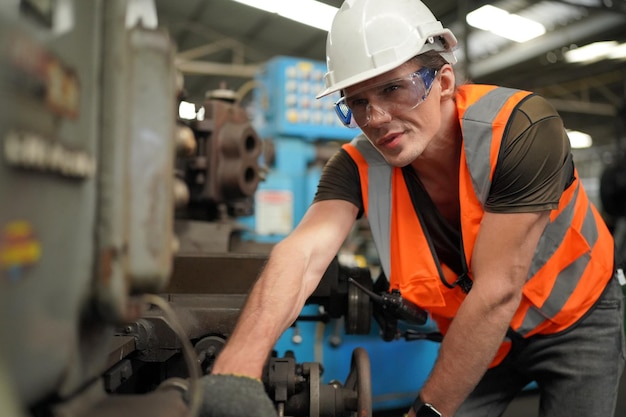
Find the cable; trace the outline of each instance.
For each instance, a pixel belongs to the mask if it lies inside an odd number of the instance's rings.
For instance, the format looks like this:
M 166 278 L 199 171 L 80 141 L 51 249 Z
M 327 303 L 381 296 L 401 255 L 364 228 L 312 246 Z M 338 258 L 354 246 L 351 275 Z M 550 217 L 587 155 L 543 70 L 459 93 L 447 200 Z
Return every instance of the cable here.
M 199 381 L 201 374 L 196 354 L 183 328 L 174 311 L 166 300 L 156 295 L 152 294 L 145 294 L 140 297 L 146 304 L 156 306 L 161 309 L 164 315 L 164 319 L 177 336 L 181 343 L 182 351 L 189 373 L 189 384 L 188 388 L 189 412 L 186 417 L 197 417 L 201 406 L 202 396 Z

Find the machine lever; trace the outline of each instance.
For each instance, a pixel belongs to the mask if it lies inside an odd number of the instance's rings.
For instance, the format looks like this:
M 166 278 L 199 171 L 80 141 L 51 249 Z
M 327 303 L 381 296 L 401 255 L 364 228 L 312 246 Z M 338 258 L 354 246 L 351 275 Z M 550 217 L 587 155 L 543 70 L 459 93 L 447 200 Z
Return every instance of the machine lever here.
M 405 340 L 409 341 L 418 340 L 427 340 L 440 343 L 443 339 L 443 335 L 439 332 L 418 332 L 410 329 L 405 332 L 404 336 Z
M 416 305 L 402 297 L 399 290 L 395 289 L 390 293 L 377 294 L 366 288 L 351 277 L 348 279 L 350 283 L 356 286 L 362 291 L 366 293 L 373 301 L 380 305 L 383 309 L 388 311 L 398 318 L 418 325 L 423 325 L 427 320 L 427 313 L 422 309 Z

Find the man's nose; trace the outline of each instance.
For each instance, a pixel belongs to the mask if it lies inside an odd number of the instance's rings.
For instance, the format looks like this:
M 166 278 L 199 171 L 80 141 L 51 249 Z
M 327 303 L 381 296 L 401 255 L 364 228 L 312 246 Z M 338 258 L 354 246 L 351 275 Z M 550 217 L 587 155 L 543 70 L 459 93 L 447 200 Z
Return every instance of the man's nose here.
M 387 122 L 391 120 L 391 116 L 389 112 L 385 111 L 384 107 L 370 103 L 368 106 L 368 120 L 366 126 L 378 125 Z

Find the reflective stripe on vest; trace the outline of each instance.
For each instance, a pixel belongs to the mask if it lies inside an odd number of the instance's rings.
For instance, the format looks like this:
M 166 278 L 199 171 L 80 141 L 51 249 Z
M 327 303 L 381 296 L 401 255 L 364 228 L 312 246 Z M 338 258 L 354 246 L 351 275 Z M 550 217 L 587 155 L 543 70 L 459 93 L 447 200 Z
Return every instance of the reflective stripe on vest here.
M 514 94 L 519 91 L 501 87 L 493 90 L 484 95 L 478 102 L 467 109 L 461 121 L 466 158 L 476 195 L 483 206 L 490 190 L 491 178 L 491 173 L 495 167 L 491 167 L 489 158 L 491 147 L 492 123 L 502 108 L 505 102 Z
M 367 202 L 366 213 L 383 270 L 388 278 L 391 277 L 391 255 L 390 251 L 391 229 L 391 191 L 392 193 L 391 180 L 393 167 L 388 164 L 382 156 L 370 143 L 364 135 L 359 135 L 350 142 L 361 154 L 367 162 L 368 166 L 368 170 L 369 186 L 367 192 Z
M 590 261 L 590 253 L 584 253 L 565 269 L 560 272 L 555 282 L 554 288 L 540 310 L 536 309 L 529 309 L 526 314 L 521 325 L 517 330 L 519 334 L 524 335 L 528 334 L 547 319 L 551 319 L 559 313 L 570 296 L 574 292 Z M 558 242 L 562 242 L 569 223 L 573 215 L 575 202 L 580 188 L 580 183 L 578 183 L 574 198 L 568 204 L 566 209 L 553 222 L 549 223 L 539 242 L 537 250 L 531 264 L 527 281 L 531 279 L 547 261 L 548 255 L 552 257 L 558 246 Z M 598 226 L 590 204 L 588 204 L 581 233 L 592 248 L 598 240 Z

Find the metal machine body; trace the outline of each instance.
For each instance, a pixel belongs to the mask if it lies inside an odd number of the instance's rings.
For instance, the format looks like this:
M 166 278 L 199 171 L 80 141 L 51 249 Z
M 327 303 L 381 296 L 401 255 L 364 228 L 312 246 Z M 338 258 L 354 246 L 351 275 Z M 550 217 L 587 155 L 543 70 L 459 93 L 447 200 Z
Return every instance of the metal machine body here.
M 259 178 L 258 159 L 260 151 L 259 139 L 241 109 L 229 103 L 206 101 L 206 118 L 190 125 L 177 120 L 176 107 L 182 90 L 174 64 L 175 47 L 167 33 L 161 30 L 149 1 L 117 0 L 14 0 L 0 6 L 0 193 L 3 201 L 0 220 L 0 416 L 30 417 L 197 416 L 198 383 L 232 330 L 246 294 L 267 257 L 269 246 L 238 240 L 242 228 L 232 217 L 249 213 Z M 356 349 L 352 369 L 331 386 L 322 382 L 323 367 L 318 363 L 297 364 L 293 355 L 268 357 L 266 389 L 283 415 L 372 415 L 368 354 Z M 346 314 L 348 281 L 334 263 L 312 301 L 324 306 L 335 318 Z
M 24 408 L 52 397 L 69 398 L 85 388 L 85 382 L 99 377 L 106 360 L 114 322 L 128 317 L 130 291 L 152 291 L 162 286 L 170 273 L 173 211 L 170 194 L 174 156 L 172 137 L 175 124 L 175 89 L 172 45 L 167 34 L 126 19 L 126 1 L 76 1 L 5 1 L 0 7 L 0 140 L 3 146 L 0 161 L 0 191 L 4 205 L 0 213 L 0 338 L 1 342 L 0 372 L 4 394 L 0 406 L 1 415 L 20 415 Z M 145 84 L 161 87 L 148 97 Z

